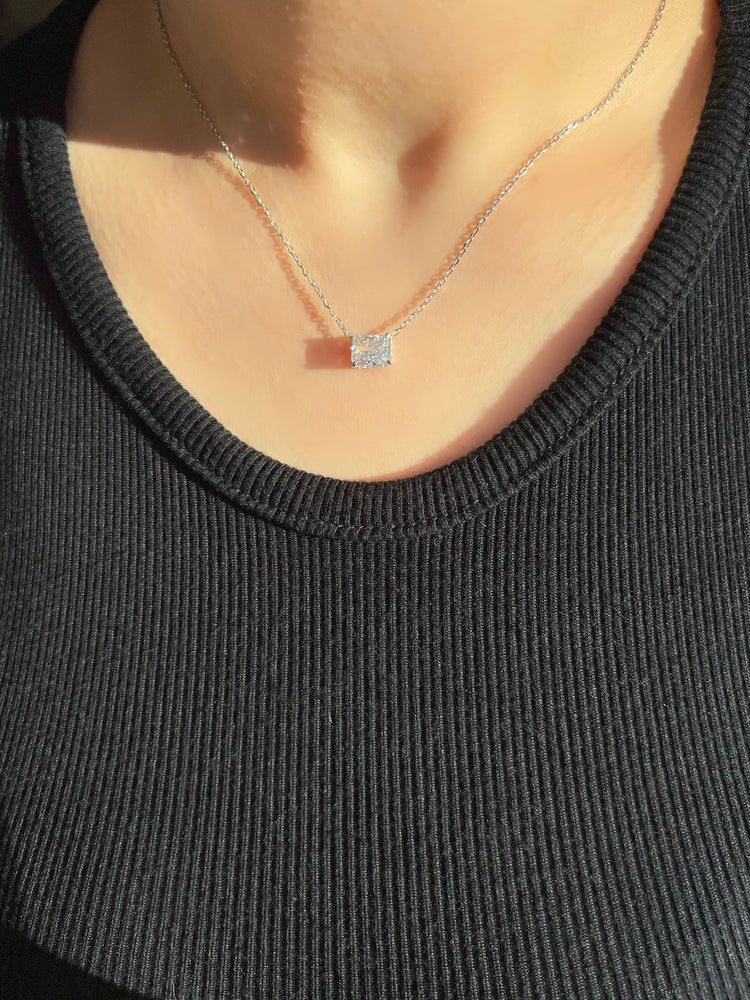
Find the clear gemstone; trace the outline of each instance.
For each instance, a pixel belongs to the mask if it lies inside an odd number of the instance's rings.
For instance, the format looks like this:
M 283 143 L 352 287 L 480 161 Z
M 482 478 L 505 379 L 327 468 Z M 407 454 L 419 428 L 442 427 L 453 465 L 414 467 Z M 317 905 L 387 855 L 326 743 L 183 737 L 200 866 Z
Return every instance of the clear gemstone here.
M 382 367 L 390 364 L 392 360 L 392 332 L 382 334 L 371 334 L 353 337 L 351 347 L 351 358 L 353 367 L 362 368 Z

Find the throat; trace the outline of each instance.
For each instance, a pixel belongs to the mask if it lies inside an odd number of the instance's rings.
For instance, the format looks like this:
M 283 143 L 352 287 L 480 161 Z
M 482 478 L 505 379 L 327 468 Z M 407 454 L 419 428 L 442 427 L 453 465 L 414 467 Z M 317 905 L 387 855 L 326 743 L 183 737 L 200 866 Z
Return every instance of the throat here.
M 262 0 L 214 0 L 158 0 L 167 46 L 172 48 L 188 80 L 238 155 L 286 167 L 344 172 L 348 166 L 396 176 L 423 171 L 425 163 L 457 163 L 474 157 L 487 136 L 498 136 L 498 149 L 533 146 L 556 127 L 585 111 L 608 90 L 634 57 L 659 14 L 660 0 L 634 0 L 599 7 L 584 0 L 538 0 L 533 4 L 507 4 L 489 0 L 440 5 L 424 0 L 298 0 L 294 3 L 270 4 Z M 697 28 L 699 0 L 679 1 L 679 11 L 666 10 L 658 31 L 674 39 L 690 19 Z M 146 20 L 155 22 L 154 0 L 140 0 Z M 175 84 L 174 67 L 161 51 L 162 68 Z M 175 89 L 156 89 L 167 100 Z

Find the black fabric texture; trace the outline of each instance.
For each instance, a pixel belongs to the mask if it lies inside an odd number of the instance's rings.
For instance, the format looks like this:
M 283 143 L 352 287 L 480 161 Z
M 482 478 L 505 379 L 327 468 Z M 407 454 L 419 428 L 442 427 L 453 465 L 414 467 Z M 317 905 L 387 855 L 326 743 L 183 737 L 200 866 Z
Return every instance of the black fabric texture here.
M 570 363 L 510 425 L 458 460 L 406 480 L 359 482 L 322 477 L 283 464 L 235 437 L 163 365 L 132 321 L 96 252 L 72 183 L 63 108 L 71 57 L 94 0 L 67 0 L 0 54 L 0 1000 L 750 1000 L 750 4 L 725 0 L 710 87 L 688 160 L 654 237 L 613 304 Z

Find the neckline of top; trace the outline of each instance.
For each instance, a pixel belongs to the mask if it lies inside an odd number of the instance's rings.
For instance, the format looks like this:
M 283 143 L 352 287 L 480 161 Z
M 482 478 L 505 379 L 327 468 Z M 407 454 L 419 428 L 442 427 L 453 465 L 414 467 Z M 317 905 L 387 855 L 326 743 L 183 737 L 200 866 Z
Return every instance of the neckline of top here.
M 694 282 L 739 185 L 750 148 L 750 103 L 746 38 L 732 29 L 738 0 L 720 0 L 722 18 L 709 88 L 692 145 L 675 189 L 653 237 L 610 309 L 569 363 L 519 416 L 478 448 L 444 465 L 412 477 L 383 481 L 340 480 L 294 468 L 261 452 L 229 431 L 166 368 L 135 325 L 114 288 L 90 234 L 73 182 L 65 128 L 66 84 L 77 38 L 97 0 L 65 0 L 36 32 L 40 38 L 54 36 L 54 51 L 59 71 L 47 73 L 44 98 L 34 114 L 21 109 L 17 116 L 24 185 L 34 222 L 52 278 L 75 327 L 102 373 L 170 451 L 233 504 L 262 518 L 312 536 L 353 539 L 400 537 L 444 530 L 499 503 L 573 444 L 609 405 L 664 332 Z

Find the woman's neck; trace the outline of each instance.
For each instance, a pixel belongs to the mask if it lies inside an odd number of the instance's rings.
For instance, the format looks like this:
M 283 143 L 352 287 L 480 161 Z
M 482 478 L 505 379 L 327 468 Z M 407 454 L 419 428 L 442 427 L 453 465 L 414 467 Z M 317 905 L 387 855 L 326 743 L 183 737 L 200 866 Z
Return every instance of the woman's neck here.
M 451 158 L 456 149 L 471 149 L 473 138 L 495 136 L 499 148 L 526 151 L 530 141 L 547 139 L 546 126 L 554 129 L 581 115 L 605 96 L 638 50 L 657 13 L 660 0 L 631 0 L 601 5 L 585 0 L 535 0 L 531 3 L 492 0 L 244 0 L 161 0 L 162 17 L 181 64 L 218 126 L 228 129 L 239 151 L 258 159 L 306 169 L 393 171 Z M 699 37 L 704 0 L 669 0 L 649 51 L 631 86 L 648 101 L 647 82 L 670 49 L 659 36 Z

